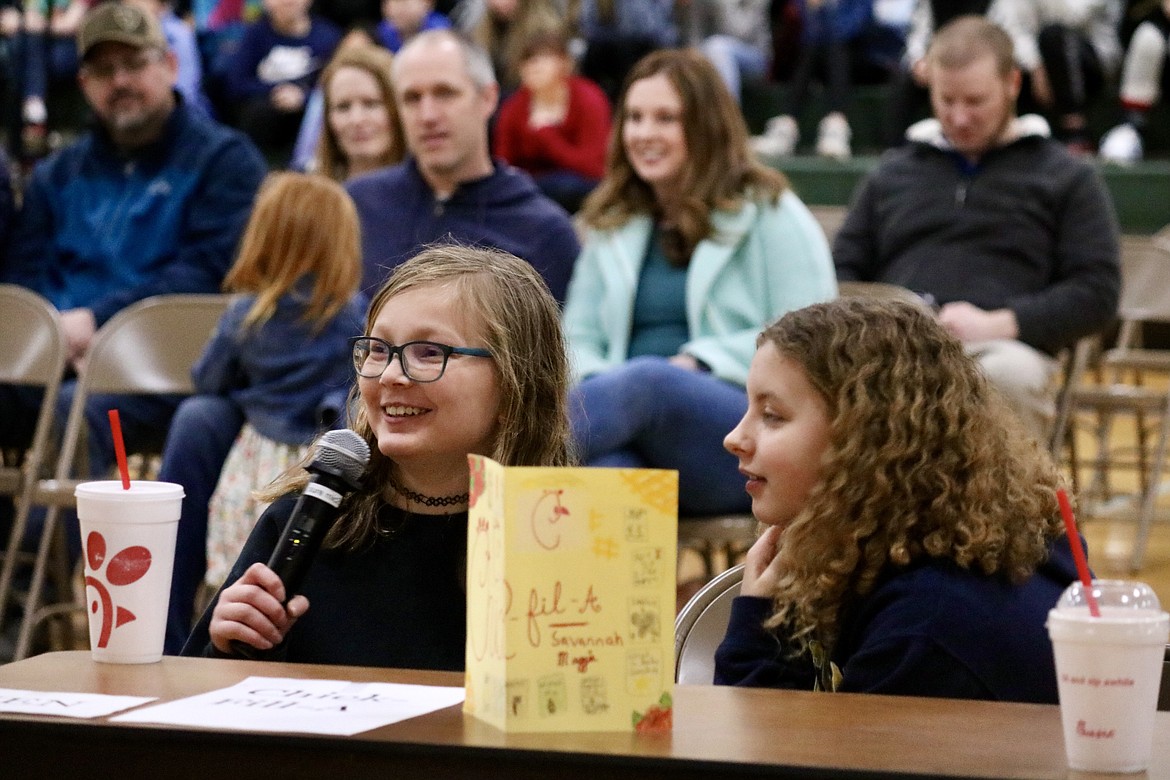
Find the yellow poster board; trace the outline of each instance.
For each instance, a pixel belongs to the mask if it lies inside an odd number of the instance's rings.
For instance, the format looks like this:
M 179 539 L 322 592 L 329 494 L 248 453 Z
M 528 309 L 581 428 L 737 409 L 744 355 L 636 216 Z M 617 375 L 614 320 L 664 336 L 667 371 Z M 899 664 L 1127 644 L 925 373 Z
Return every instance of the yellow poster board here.
M 678 478 L 675 470 L 505 467 L 483 456 L 470 456 L 471 480 L 468 538 L 466 684 L 464 711 L 501 729 L 520 732 L 665 730 L 670 728 L 674 669 L 673 646 L 676 583 Z

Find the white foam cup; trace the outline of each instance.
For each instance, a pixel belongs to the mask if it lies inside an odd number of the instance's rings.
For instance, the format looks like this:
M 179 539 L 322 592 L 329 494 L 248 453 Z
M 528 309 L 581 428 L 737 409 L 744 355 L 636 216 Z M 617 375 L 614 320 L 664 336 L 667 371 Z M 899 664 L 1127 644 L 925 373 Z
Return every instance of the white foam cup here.
M 126 491 L 119 480 L 80 483 L 75 490 L 85 569 L 86 597 L 92 659 L 112 663 L 149 663 L 161 661 L 179 517 L 184 493 L 181 484 L 134 480 Z
M 1170 615 L 1163 611 L 1151 587 L 1139 582 L 1116 580 L 1093 580 L 1091 591 L 1099 606 L 1100 617 L 1092 617 L 1083 585 L 1077 582 L 1067 588 L 1058 603 L 1048 614 L 1047 627 L 1053 646 L 1066 753 L 1070 769 L 1097 772 L 1140 772 L 1147 769 L 1151 759 L 1154 723 L 1161 675 L 1170 629 Z

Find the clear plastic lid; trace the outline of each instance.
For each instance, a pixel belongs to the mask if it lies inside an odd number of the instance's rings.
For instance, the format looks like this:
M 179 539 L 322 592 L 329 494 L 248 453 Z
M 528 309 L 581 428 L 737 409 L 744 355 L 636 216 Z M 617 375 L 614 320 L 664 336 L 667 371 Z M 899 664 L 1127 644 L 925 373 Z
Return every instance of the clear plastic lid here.
M 1161 607 L 1157 595 L 1149 585 L 1137 581 L 1119 580 L 1091 580 L 1091 592 L 1099 607 L 1111 607 L 1160 611 Z M 1081 582 L 1078 581 L 1066 588 L 1056 606 L 1057 609 L 1084 608 L 1088 606 L 1085 589 Z

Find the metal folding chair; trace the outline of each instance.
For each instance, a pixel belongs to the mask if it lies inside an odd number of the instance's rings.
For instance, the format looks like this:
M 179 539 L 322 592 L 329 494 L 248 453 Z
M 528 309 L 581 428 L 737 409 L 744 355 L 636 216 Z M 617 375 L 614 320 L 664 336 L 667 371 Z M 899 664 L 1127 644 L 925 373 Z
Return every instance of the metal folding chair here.
M 75 610 L 80 605 L 73 599 L 43 605 L 45 579 L 52 547 L 59 536 L 58 518 L 61 508 L 74 506 L 73 490 L 82 479 L 76 472 L 74 460 L 86 430 L 85 405 L 91 394 L 188 394 L 193 392 L 191 370 L 232 297 L 225 294 L 174 294 L 155 296 L 136 302 L 107 321 L 95 336 L 87 356 L 85 368 L 78 379 L 63 434 L 53 478 L 36 481 L 32 503 L 47 507 L 27 596 L 23 620 L 15 648 L 14 661 L 28 655 L 35 628 L 46 619 Z
M 1136 571 L 1141 565 L 1155 513 L 1161 475 L 1166 465 L 1167 446 L 1170 442 L 1170 391 L 1165 386 L 1149 385 L 1150 373 L 1170 378 L 1170 350 L 1145 348 L 1142 343 L 1142 323 L 1170 322 L 1170 252 L 1149 237 L 1123 237 L 1121 254 L 1122 278 L 1119 330 L 1115 346 L 1101 354 L 1101 368 L 1109 377 L 1104 384 L 1079 383 L 1073 390 L 1072 410 L 1096 414 L 1097 453 L 1093 463 L 1093 480 L 1083 494 L 1103 500 L 1111 498 L 1110 472 L 1117 467 L 1136 468 L 1138 480 L 1138 525 L 1129 566 Z M 1136 428 L 1136 447 L 1117 449 L 1111 440 L 1112 424 L 1118 414 L 1133 415 Z M 1069 454 L 1074 474 L 1080 467 L 1074 448 Z
M 743 565 L 739 564 L 728 569 L 710 581 L 680 610 L 675 622 L 675 682 L 683 684 L 712 684 L 714 672 L 714 655 L 726 632 L 733 599 L 739 594 L 743 575 Z
M 40 477 L 42 465 L 49 453 L 56 401 L 60 383 L 67 361 L 67 346 L 56 309 L 42 296 L 17 285 L 0 284 L 0 310 L 5 314 L 0 320 L 0 383 L 42 389 L 43 395 L 30 445 L 22 452 L 14 454 L 14 462 L 0 465 L 0 495 L 12 496 L 14 505 L 14 515 L 0 573 L 0 627 L 5 619 L 17 564 L 23 561 L 21 546 L 37 481 Z

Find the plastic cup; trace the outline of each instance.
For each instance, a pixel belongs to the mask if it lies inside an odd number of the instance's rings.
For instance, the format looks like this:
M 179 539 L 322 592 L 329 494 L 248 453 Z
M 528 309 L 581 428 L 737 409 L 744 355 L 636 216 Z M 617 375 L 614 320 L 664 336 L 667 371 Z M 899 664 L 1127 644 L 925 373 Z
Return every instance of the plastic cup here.
M 92 659 L 99 662 L 137 664 L 161 661 L 178 525 L 184 493 L 181 484 L 134 480 L 126 491 L 119 480 L 81 483 L 75 489 L 85 571 L 86 597 Z
M 1097 772 L 1140 772 L 1147 769 L 1151 759 L 1154 723 L 1162 669 L 1170 630 L 1170 615 L 1162 611 L 1157 597 L 1149 586 L 1139 582 L 1116 580 L 1094 580 L 1091 588 L 1100 608 L 1100 617 L 1091 616 L 1084 588 L 1079 581 L 1066 589 L 1055 608 L 1049 611 L 1047 625 L 1053 647 L 1066 753 L 1070 769 Z

